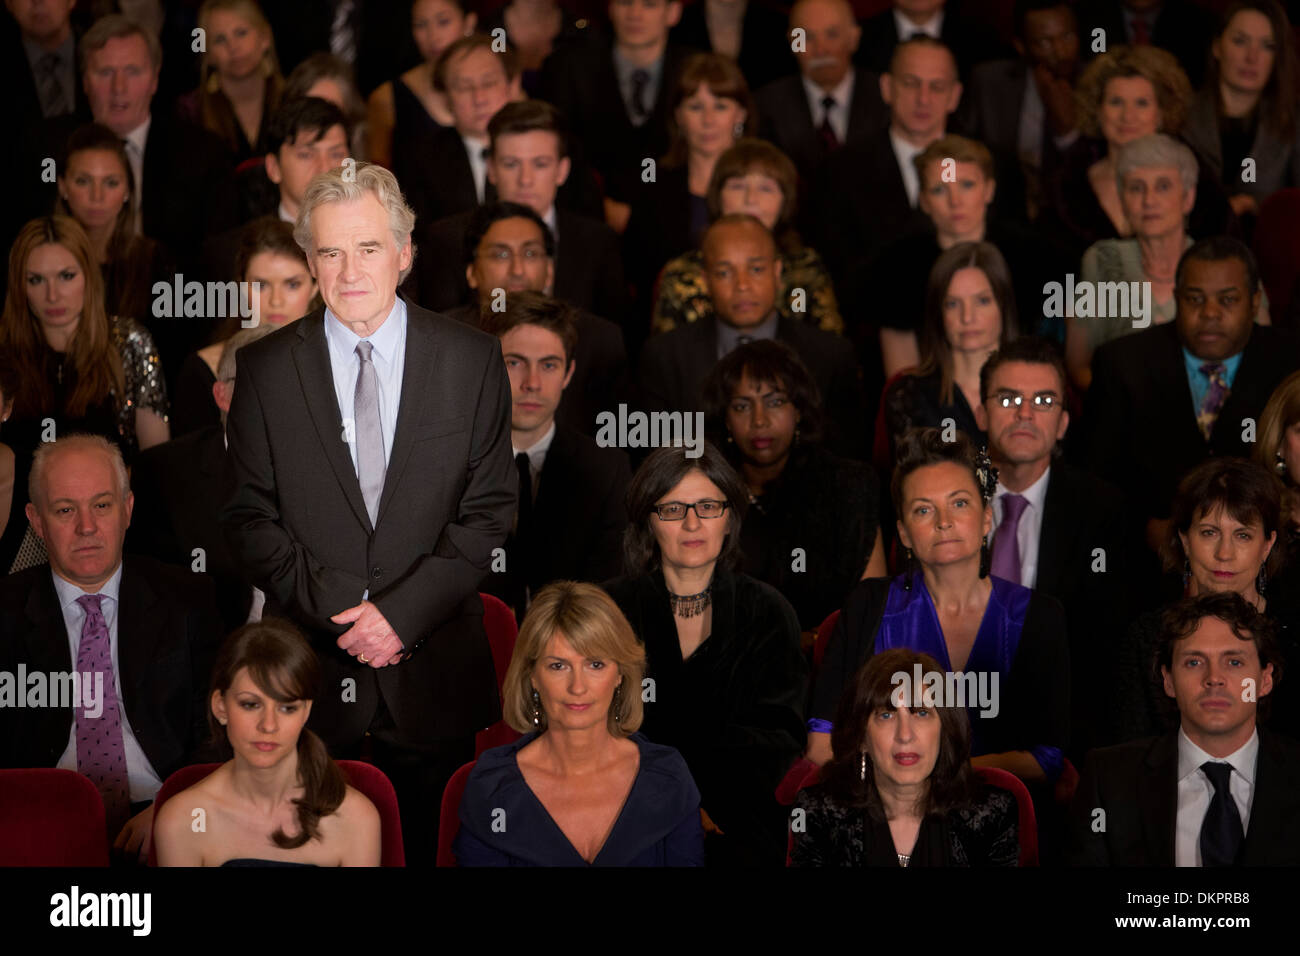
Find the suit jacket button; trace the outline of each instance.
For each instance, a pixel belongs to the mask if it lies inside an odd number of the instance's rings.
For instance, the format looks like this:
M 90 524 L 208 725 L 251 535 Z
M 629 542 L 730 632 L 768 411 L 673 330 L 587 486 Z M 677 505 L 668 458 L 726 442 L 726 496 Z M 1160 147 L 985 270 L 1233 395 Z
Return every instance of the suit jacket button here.
M 380 578 L 382 575 L 382 568 L 378 567 L 374 567 L 372 570 L 372 577 L 376 578 Z

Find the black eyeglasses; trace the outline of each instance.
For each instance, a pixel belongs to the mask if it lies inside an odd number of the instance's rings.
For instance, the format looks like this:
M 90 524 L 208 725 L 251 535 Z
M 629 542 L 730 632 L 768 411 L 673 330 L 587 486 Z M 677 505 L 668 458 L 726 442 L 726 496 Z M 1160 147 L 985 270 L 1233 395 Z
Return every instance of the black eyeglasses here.
M 728 502 L 710 499 L 702 499 L 693 503 L 675 502 L 668 502 L 653 506 L 655 512 L 661 521 L 677 521 L 684 520 L 689 510 L 694 509 L 699 519 L 716 519 L 724 514 L 728 506 Z
M 1033 409 L 1037 411 L 1047 411 L 1060 405 L 1058 397 L 1051 393 L 1037 393 L 1029 398 Z M 992 400 L 998 403 L 1004 409 L 1014 406 L 1018 408 L 1022 407 L 1026 399 L 1022 394 L 1015 392 L 1002 392 L 992 397 Z

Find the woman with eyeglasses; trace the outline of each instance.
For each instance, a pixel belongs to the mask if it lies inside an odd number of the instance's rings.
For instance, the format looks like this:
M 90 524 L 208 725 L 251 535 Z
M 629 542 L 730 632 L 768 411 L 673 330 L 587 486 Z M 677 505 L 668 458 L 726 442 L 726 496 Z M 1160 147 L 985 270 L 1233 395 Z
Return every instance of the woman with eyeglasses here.
M 706 442 L 702 449 L 663 447 L 650 454 L 634 476 L 627 497 L 630 522 L 625 538 L 626 575 L 604 585 L 646 648 L 648 684 L 643 684 L 644 734 L 656 743 L 676 748 L 683 756 L 700 790 L 707 866 L 781 866 L 785 853 L 786 815 L 773 792 L 802 748 L 806 663 L 801 651 L 799 622 L 792 606 L 775 588 L 733 570 L 747 498 L 743 482 L 718 450 Z

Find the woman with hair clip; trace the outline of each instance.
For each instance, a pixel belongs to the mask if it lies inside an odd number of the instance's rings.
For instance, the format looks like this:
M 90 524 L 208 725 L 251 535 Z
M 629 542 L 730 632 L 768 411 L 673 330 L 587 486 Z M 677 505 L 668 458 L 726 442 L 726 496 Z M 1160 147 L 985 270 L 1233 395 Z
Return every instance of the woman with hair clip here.
M 1121 644 L 1114 649 L 1115 679 L 1108 683 L 1115 695 L 1109 709 L 1115 724 L 1108 730 L 1115 743 L 1166 732 L 1177 712 L 1153 666 L 1160 633 L 1160 616 L 1177 597 L 1192 597 L 1220 591 L 1234 591 L 1276 624 L 1283 661 L 1300 665 L 1300 593 L 1272 579 L 1283 565 L 1284 553 L 1277 546 L 1283 521 L 1283 488 L 1276 475 L 1255 461 L 1214 457 L 1193 468 L 1180 483 L 1171 508 L 1169 534 L 1162 556 L 1172 584 L 1169 603 L 1135 618 Z M 1279 683 L 1270 697 L 1271 726 L 1294 737 L 1300 732 L 1300 703 L 1287 685 Z
M 199 87 L 178 101 L 178 112 L 188 120 L 211 131 L 231 150 L 236 164 L 265 154 L 265 130 L 283 95 L 284 80 L 280 72 L 271 28 L 256 0 L 205 0 L 198 12 L 198 24 L 205 34 L 205 45 L 201 60 Z
M 804 867 L 1016 866 L 1019 858 L 1018 807 L 1013 793 L 979 782 L 970 763 L 970 725 L 966 712 L 948 702 L 927 698 L 921 687 L 900 695 L 895 676 L 942 672 L 934 657 L 905 648 L 894 648 L 873 656 L 860 670 L 838 704 L 832 742 L 834 756 L 821 769 L 821 780 L 800 792 L 795 804 L 806 812 L 806 826 L 795 832 L 790 865 Z
M 66 159 L 59 167 L 57 213 L 71 216 L 81 225 L 93 245 L 103 276 L 106 308 L 109 314 L 148 320 L 152 313 L 152 289 L 155 281 L 170 280 L 177 270 L 171 256 L 155 241 L 140 234 L 137 224 L 137 202 L 133 173 L 122 139 L 105 126 L 89 123 L 75 130 L 68 139 Z
M 310 313 L 317 304 L 317 284 L 311 274 L 306 256 L 293 237 L 293 225 L 273 217 L 261 217 L 247 224 L 241 232 L 235 259 L 235 277 L 250 289 L 257 283 L 259 291 L 258 320 L 277 327 L 292 322 Z M 236 316 L 226 320 L 213 337 L 213 342 L 191 354 L 185 359 L 176 378 L 172 427 L 173 436 L 177 437 L 220 422 L 220 416 L 212 395 L 224 343 L 241 327 L 241 319 Z
M 57 435 L 79 430 L 101 435 L 119 444 L 128 463 L 137 451 L 169 440 L 167 396 L 158 352 L 151 334 L 130 316 L 112 316 L 105 310 L 102 279 L 90 240 L 74 219 L 59 214 L 26 223 L 10 250 L 7 296 L 0 322 L 0 350 L 18 370 L 10 435 L 24 451 L 31 453 L 43 439 L 46 419 L 54 419 Z
M 954 245 L 940 255 L 929 272 L 919 338 L 920 366 L 906 371 L 886 386 L 883 398 L 885 434 L 876 439 L 876 463 L 886 474 L 892 469 L 898 441 L 909 428 L 939 427 L 945 419 L 952 419 L 958 428 L 982 446 L 987 438 L 977 423 L 973 409 L 981 405 L 979 371 L 990 355 L 1019 336 L 1014 288 L 1006 261 L 995 246 L 986 242 L 965 242 Z
M 459 807 L 460 828 L 453 847 L 459 866 L 700 866 L 704 859 L 699 793 L 681 755 L 673 748 L 652 743 L 638 732 L 643 718 L 642 682 L 646 654 L 617 605 L 596 585 L 559 580 L 541 590 L 525 615 L 503 686 L 505 721 L 525 737 L 482 754 L 470 775 Z
M 1052 785 L 1062 770 L 1069 723 L 1069 664 L 1063 607 L 1053 598 L 990 574 L 991 554 L 987 538 L 992 525 L 991 500 L 996 488 L 996 470 L 961 431 L 949 442 L 938 428 L 909 431 L 902 440 L 891 487 L 900 541 L 908 551 L 904 572 L 892 579 L 869 579 L 858 584 L 845 603 L 815 681 L 809 723 L 808 757 L 819 764 L 831 757 L 835 706 L 860 666 L 872 656 L 898 646 L 932 655 L 945 671 L 978 675 L 980 683 L 992 689 L 991 700 L 966 700 L 971 721 L 973 765 L 1009 770 L 1028 784 Z
M 299 631 L 286 621 L 270 618 L 243 626 L 226 639 L 215 662 L 211 688 L 209 721 L 214 738 L 234 755 L 204 779 L 169 799 L 155 814 L 154 833 L 159 866 L 378 866 L 381 858 L 381 829 L 378 811 L 365 795 L 347 785 L 342 771 L 330 757 L 322 741 L 305 726 L 321 682 L 317 655 Z M 205 826 L 197 832 L 192 827 L 194 808 L 204 809 Z
M 1278 0 L 1235 0 L 1224 12 L 1212 44 L 1205 84 L 1189 104 L 1183 135 L 1222 184 L 1234 211 L 1241 217 L 1257 215 L 1260 203 L 1279 189 L 1300 186 L 1300 127 L 1296 105 L 1300 94 L 1293 27 Z M 1243 175 L 1245 159 L 1253 159 L 1253 175 L 1248 179 Z

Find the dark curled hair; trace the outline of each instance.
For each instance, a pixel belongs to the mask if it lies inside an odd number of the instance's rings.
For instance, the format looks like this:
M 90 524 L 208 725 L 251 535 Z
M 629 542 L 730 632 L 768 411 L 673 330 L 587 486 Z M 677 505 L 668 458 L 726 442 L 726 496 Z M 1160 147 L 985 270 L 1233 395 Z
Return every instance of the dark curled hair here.
M 1258 699 L 1257 712 L 1261 719 L 1266 718 L 1271 708 L 1271 700 L 1281 680 L 1284 666 L 1275 624 L 1236 592 L 1222 591 L 1185 598 L 1167 608 L 1161 616 L 1160 629 L 1153 658 L 1153 676 L 1158 685 L 1163 683 L 1162 670 L 1172 670 L 1174 644 L 1188 637 L 1206 618 L 1215 618 L 1227 624 L 1237 638 L 1254 644 L 1262 669 L 1272 664 L 1273 691 Z
M 902 489 L 905 479 L 916 470 L 926 466 L 950 462 L 961 466 L 969 471 L 973 482 L 986 506 L 991 499 L 996 488 L 996 471 L 989 466 L 984 476 L 981 476 L 981 463 L 979 453 L 970 439 L 964 432 L 956 431 L 954 441 L 944 441 L 940 428 L 908 428 L 898 443 L 897 461 L 891 480 L 891 496 L 896 514 L 903 515 Z
M 755 383 L 774 386 L 787 394 L 800 416 L 800 435 L 805 440 L 815 440 L 820 437 L 823 424 L 821 397 L 817 384 L 797 353 L 786 344 L 773 340 L 759 340 L 738 347 L 716 363 L 706 379 L 703 388 L 705 415 L 713 421 L 715 428 L 725 429 L 726 411 L 743 378 L 747 376 Z
M 1247 273 L 1247 294 L 1252 296 L 1261 289 L 1257 261 L 1250 248 L 1239 240 L 1229 236 L 1214 236 L 1200 240 L 1185 250 L 1178 262 L 1175 275 L 1175 290 L 1182 290 L 1186 264 L 1195 261 L 1215 262 L 1236 259 L 1242 263 Z
M 837 705 L 831 739 L 834 757 L 823 766 L 821 776 L 827 793 L 845 805 L 866 810 L 877 822 L 886 818 L 875 782 L 874 766 L 866 747 L 867 724 L 876 712 L 896 710 L 891 699 L 895 691 L 894 674 L 905 673 L 911 680 L 915 665 L 920 664 L 924 674 L 944 671 L 932 656 L 907 648 L 894 648 L 871 656 L 859 670 Z M 973 774 L 970 764 L 970 729 L 968 716 L 963 707 L 935 707 L 941 723 L 939 752 L 922 804 L 918 809 L 923 816 L 941 815 L 969 803 L 973 788 Z M 861 779 L 864 755 L 867 766 L 866 780 Z
M 659 521 L 654 505 L 692 471 L 699 471 L 719 488 L 727 502 L 727 511 L 721 520 L 727 521 L 727 531 L 718 560 L 719 567 L 733 567 L 739 562 L 739 533 L 748 503 L 748 493 L 742 480 L 720 451 L 712 443 L 704 442 L 701 457 L 687 458 L 686 449 L 679 447 L 659 447 L 649 455 L 634 474 L 625 497 L 629 522 L 624 534 L 624 551 L 625 571 L 632 576 L 646 574 L 660 566 L 661 557 L 651 522 Z M 675 411 L 675 415 L 691 415 Z
M 321 672 L 317 654 L 298 630 L 286 620 L 266 618 L 242 626 L 225 640 L 215 661 L 209 699 L 215 694 L 225 695 L 242 669 L 247 668 L 249 676 L 261 691 L 281 703 L 314 699 L 320 690 Z M 290 838 L 279 828 L 270 837 L 281 849 L 295 849 L 320 836 L 319 820 L 337 810 L 346 796 L 346 781 L 340 768 L 329 756 L 324 744 L 316 734 L 304 727 L 299 736 L 297 745 L 299 781 L 304 791 L 303 796 L 294 801 L 298 809 L 299 834 Z M 220 748 L 229 753 L 228 734 L 209 708 L 209 725 L 214 739 Z
M 462 250 L 464 266 L 471 265 L 477 257 L 478 248 L 489 229 L 498 221 L 513 218 L 524 218 L 536 224 L 541 230 L 546 253 L 548 257 L 553 259 L 555 255 L 555 238 L 549 227 L 531 207 L 518 203 L 499 200 L 479 206 L 472 213 L 464 233 Z
M 481 324 L 482 330 L 500 338 L 513 329 L 525 324 L 537 326 L 555 334 L 562 342 L 566 365 L 573 360 L 578 338 L 575 307 L 562 300 L 529 290 L 508 293 L 505 298 L 505 310 L 500 312 L 489 309 L 482 310 Z
M 1230 458 L 1211 458 L 1192 469 L 1180 482 L 1171 509 L 1169 530 L 1164 557 L 1166 570 L 1173 570 L 1182 566 L 1187 556 L 1179 535 L 1190 533 L 1191 526 L 1197 519 L 1222 509 L 1232 518 L 1244 525 L 1259 523 L 1266 537 L 1276 533 L 1281 525 L 1283 488 L 1277 478 L 1261 465 L 1248 459 Z M 1284 549 L 1275 544 L 1265 565 L 1271 573 L 1281 562 Z

